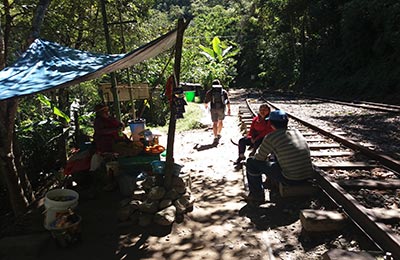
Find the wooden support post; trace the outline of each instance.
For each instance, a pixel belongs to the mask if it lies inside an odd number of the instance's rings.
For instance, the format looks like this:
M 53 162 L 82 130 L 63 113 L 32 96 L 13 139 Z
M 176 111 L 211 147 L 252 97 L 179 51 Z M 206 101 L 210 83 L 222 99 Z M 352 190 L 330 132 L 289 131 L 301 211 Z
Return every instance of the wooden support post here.
M 174 141 L 176 126 L 176 107 L 174 101 L 175 97 L 174 94 L 174 90 L 173 90 L 170 116 L 168 133 L 167 148 L 166 160 L 165 169 L 165 180 L 164 185 L 168 191 L 171 187 L 174 162 L 174 156 L 173 158 L 174 148 Z M 173 89 L 177 88 L 180 81 L 180 70 L 182 50 L 183 41 L 183 37 L 185 26 L 183 18 L 179 18 L 178 22 L 177 37 L 175 47 L 175 52 L 174 75 L 175 77 Z

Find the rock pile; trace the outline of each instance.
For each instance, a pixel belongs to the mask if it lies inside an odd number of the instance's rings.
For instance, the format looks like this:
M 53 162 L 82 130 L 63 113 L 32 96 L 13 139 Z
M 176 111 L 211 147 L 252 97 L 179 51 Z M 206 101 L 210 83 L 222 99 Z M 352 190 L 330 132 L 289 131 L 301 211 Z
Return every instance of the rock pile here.
M 191 194 L 190 183 L 190 174 L 183 174 L 182 177 L 174 175 L 172 179 L 172 186 L 170 190 L 167 190 L 164 186 L 164 175 L 149 176 L 139 183 L 137 184 L 139 188 L 135 190 L 130 198 L 125 199 L 120 202 L 121 206 L 118 212 L 118 217 L 119 221 L 133 224 L 137 224 L 143 227 L 148 226 L 153 223 L 165 226 L 171 225 L 175 222 L 181 222 L 185 213 L 190 212 L 193 208 L 194 199 Z

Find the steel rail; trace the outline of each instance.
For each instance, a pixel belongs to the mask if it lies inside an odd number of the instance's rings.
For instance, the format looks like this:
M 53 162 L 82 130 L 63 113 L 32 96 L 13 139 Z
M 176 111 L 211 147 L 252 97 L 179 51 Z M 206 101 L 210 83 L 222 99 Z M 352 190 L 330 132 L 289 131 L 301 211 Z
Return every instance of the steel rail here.
M 321 169 L 315 167 L 317 183 L 324 191 L 337 205 L 341 205 L 344 211 L 361 230 L 367 235 L 382 249 L 392 253 L 396 259 L 400 259 L 400 240 L 399 236 L 393 235 L 393 232 L 383 224 L 378 222 L 369 215 L 368 214 L 366 208 L 358 203 L 355 198 L 346 192 L 340 185 L 329 180 L 329 177 L 325 175 Z M 370 157 L 375 159 L 380 162 L 385 166 L 398 172 L 400 168 L 400 163 L 387 156 L 379 154 L 369 149 L 354 142 L 320 128 L 289 113 L 288 114 L 289 116 L 310 128 L 331 138 L 353 149 L 358 150 Z M 278 110 L 278 106 L 272 103 L 267 101 L 270 106 Z
M 329 177 L 324 174 L 321 170 L 317 168 L 316 180 L 325 193 L 338 205 L 342 206 L 346 214 L 375 242 L 379 247 L 388 252 L 391 252 L 396 259 L 400 259 L 400 238 L 392 234 L 392 231 L 387 228 L 384 224 L 377 222 L 367 212 L 366 208 L 358 203 L 355 198 L 346 192 L 339 184 L 329 181 Z
M 314 125 L 287 112 L 286 112 L 290 117 L 300 122 L 310 128 L 324 134 L 324 135 L 328 136 L 337 141 L 355 150 L 358 150 L 369 157 L 378 161 L 383 165 L 392 170 L 400 174 L 400 161 L 394 159 L 382 153 L 374 151 L 367 147 L 361 145 L 355 142 L 323 129 Z M 278 106 L 268 101 L 266 101 L 268 104 L 278 110 Z
M 350 106 L 362 108 L 367 109 L 373 109 L 381 112 L 400 113 L 400 109 L 397 107 L 390 107 L 388 106 L 384 107 L 377 104 L 373 104 L 361 102 L 348 102 L 335 100 L 319 98 L 313 98 L 313 99 L 325 102 L 340 104 Z

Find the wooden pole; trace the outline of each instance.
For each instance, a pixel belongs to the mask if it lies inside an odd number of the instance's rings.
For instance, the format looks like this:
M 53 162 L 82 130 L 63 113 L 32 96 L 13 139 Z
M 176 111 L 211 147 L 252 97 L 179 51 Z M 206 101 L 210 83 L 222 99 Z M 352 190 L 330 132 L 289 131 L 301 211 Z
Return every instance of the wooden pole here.
M 111 72 L 111 89 L 113 96 L 113 101 L 114 99 L 113 105 L 115 116 L 118 120 L 121 120 L 119 99 L 116 87 L 117 86 L 115 72 Z M 105 35 L 107 51 L 110 55 L 112 52 L 111 45 L 111 41 L 108 28 L 107 17 L 106 9 L 105 0 L 100 0 L 102 13 L 104 31 Z
M 174 141 L 176 126 L 176 107 L 174 102 L 175 98 L 174 91 L 179 86 L 180 78 L 180 71 L 183 41 L 183 37 L 185 26 L 183 18 L 178 19 L 177 39 L 176 37 L 175 52 L 174 75 L 175 78 L 173 90 L 172 97 L 170 117 L 168 133 L 167 149 L 165 169 L 165 180 L 164 185 L 168 191 L 171 187 L 174 162 Z

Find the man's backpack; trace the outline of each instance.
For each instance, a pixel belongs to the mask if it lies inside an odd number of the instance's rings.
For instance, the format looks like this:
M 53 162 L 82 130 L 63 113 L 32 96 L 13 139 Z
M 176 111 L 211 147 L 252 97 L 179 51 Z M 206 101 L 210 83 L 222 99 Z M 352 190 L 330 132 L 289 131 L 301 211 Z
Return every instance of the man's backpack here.
M 222 86 L 221 88 L 217 87 L 214 87 L 211 92 L 211 108 L 216 109 L 226 108 L 225 107 L 225 97 L 224 92 Z

